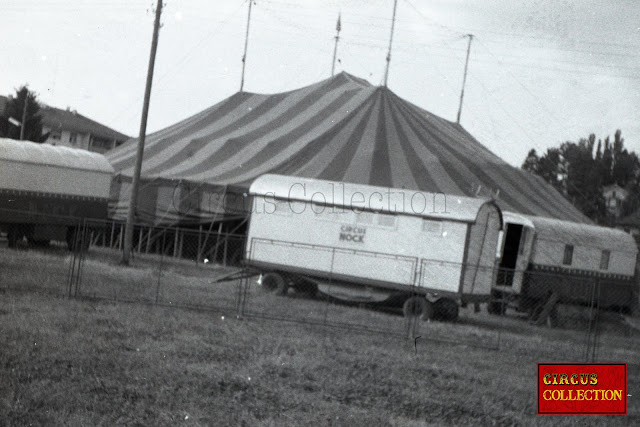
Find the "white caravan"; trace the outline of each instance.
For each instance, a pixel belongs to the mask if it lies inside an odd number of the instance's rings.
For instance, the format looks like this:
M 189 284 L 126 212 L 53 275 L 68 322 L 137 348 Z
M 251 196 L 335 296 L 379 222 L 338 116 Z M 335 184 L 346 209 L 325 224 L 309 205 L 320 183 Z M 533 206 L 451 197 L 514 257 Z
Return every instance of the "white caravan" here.
M 493 201 L 449 195 L 276 175 L 264 175 L 255 180 L 249 189 L 253 200 L 247 238 L 246 261 L 263 272 L 262 285 L 285 293 L 289 287 L 301 288 L 305 284 L 338 298 L 363 301 L 400 301 L 406 315 L 438 316 L 449 319 L 457 318 L 459 304 L 488 301 L 496 278 L 496 249 L 502 224 L 501 211 Z
M 554 301 L 575 304 L 589 304 L 594 297 L 594 284 L 598 282 L 597 298 L 599 307 L 618 309 L 627 312 L 632 310 L 637 303 L 638 284 L 635 280 L 636 261 L 638 250 L 635 241 L 631 235 L 621 230 L 605 227 L 547 218 L 503 212 L 505 230 L 502 240 L 500 267 L 493 293 L 494 298 L 487 308 L 491 313 L 502 314 L 509 303 L 514 303 L 520 311 L 539 311 L 551 295 L 555 294 Z

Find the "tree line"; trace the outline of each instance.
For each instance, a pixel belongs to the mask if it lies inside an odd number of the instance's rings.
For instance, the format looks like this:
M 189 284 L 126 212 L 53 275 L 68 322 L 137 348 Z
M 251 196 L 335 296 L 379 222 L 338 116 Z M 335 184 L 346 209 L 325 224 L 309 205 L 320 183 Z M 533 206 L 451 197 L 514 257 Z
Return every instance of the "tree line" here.
M 4 108 L 0 113 L 0 137 L 20 140 L 21 139 L 35 142 L 44 142 L 48 138 L 48 134 L 43 134 L 43 129 L 40 112 L 40 106 L 36 94 L 28 89 L 28 85 L 24 85 L 16 90 L 16 94 L 8 99 Z M 22 129 L 23 123 L 24 120 L 24 133 Z
M 544 155 L 539 155 L 534 148 L 530 150 L 521 168 L 542 177 L 570 200 L 579 210 L 599 224 L 612 225 L 615 220 L 607 211 L 603 194 L 603 188 L 609 185 L 617 184 L 629 192 L 629 196 L 622 206 L 621 216 L 625 216 L 637 210 L 640 206 L 639 192 L 640 188 L 640 161 L 637 154 L 624 148 L 624 140 L 621 135 L 621 131 L 617 129 L 612 142 L 608 136 L 602 141 L 593 134 L 576 142 L 566 141 L 558 147 L 548 148 Z

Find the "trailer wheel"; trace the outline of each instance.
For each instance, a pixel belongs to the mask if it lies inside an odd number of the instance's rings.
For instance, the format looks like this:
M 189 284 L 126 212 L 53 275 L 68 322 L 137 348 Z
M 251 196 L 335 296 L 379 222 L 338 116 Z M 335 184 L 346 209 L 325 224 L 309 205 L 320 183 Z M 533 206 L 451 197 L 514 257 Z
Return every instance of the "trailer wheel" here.
M 261 285 L 264 290 L 268 292 L 272 292 L 276 294 L 281 296 L 286 294 L 288 290 L 288 286 L 285 280 L 280 274 L 276 273 L 267 273 L 262 276 Z
M 425 320 L 430 319 L 433 315 L 433 305 L 422 296 L 412 296 L 405 300 L 403 307 L 403 315 L 406 317 L 421 317 Z
M 501 301 L 490 301 L 487 306 L 487 309 L 488 313 L 495 315 L 504 315 L 506 311 L 506 304 L 505 304 Z
M 318 290 L 317 284 L 307 280 L 301 279 L 297 279 L 299 280 L 295 280 L 293 285 L 296 292 L 304 295 L 309 297 L 313 297 L 317 294 Z
M 451 321 L 456 320 L 459 314 L 459 307 L 457 303 L 453 300 L 448 298 L 442 298 L 434 303 L 435 314 L 436 318 L 446 321 Z
M 82 231 L 75 227 L 67 227 L 66 240 L 69 251 L 81 250 L 83 252 L 87 252 L 90 246 L 90 242 L 88 236 L 82 236 L 81 232 Z
M 15 248 L 18 240 L 19 240 L 18 235 L 19 235 L 18 228 L 18 227 L 14 225 L 10 225 L 8 228 L 7 233 L 8 247 L 11 248 Z

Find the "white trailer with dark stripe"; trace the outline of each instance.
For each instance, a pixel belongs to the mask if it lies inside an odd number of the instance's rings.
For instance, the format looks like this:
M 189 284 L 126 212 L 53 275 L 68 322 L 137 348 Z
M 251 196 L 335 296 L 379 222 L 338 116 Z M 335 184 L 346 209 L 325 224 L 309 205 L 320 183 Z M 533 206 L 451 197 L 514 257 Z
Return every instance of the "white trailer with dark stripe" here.
M 431 316 L 435 313 L 444 318 L 457 318 L 459 304 L 488 301 L 496 273 L 496 248 L 502 224 L 501 211 L 493 201 L 448 195 L 275 175 L 263 175 L 249 187 L 253 202 L 247 239 L 246 258 L 249 265 L 259 268 L 263 273 L 261 284 L 285 294 L 289 287 L 300 288 L 311 283 L 313 288 L 337 298 L 363 302 L 401 301 L 405 314 Z
M 599 308 L 616 309 L 626 312 L 633 310 L 638 304 L 638 285 L 635 279 L 638 248 L 632 236 L 622 230 L 561 220 L 504 212 L 505 231 L 502 240 L 500 268 L 493 293 L 494 298 L 488 308 L 491 313 L 500 314 L 510 305 L 522 311 L 540 312 L 546 303 L 589 304 L 596 300 Z
M 41 244 L 54 240 L 68 241 L 70 248 L 75 240 L 76 227 L 83 218 L 107 220 L 111 182 L 114 172 L 113 168 L 103 155 L 83 150 L 0 138 L 0 229 L 7 233 L 8 244 L 11 248 L 25 237 L 32 243 Z

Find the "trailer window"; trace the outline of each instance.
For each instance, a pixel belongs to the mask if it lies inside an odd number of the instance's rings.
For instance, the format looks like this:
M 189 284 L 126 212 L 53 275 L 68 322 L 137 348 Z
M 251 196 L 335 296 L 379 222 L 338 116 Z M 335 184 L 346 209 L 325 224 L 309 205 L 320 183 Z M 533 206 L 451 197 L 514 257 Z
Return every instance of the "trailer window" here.
M 566 265 L 570 265 L 572 264 L 573 250 L 574 249 L 573 245 L 565 245 L 564 255 L 563 264 Z
M 275 208 L 273 213 L 280 215 L 290 215 L 291 213 L 291 208 L 289 203 L 291 203 L 289 201 L 281 200 L 276 200 L 275 203 Z
M 601 270 L 608 270 L 610 257 L 610 251 L 608 250 L 603 250 L 601 254 L 600 267 Z
M 392 215 L 378 214 L 377 221 L 377 223 L 379 226 L 392 228 L 396 226 L 396 221 L 397 217 L 394 215 Z
M 356 214 L 356 223 L 359 224 L 365 224 L 370 225 L 374 223 L 374 215 L 376 214 L 369 212 L 361 212 Z
M 422 227 L 422 231 L 427 233 L 440 235 L 442 232 L 442 221 L 437 221 L 425 219 L 423 221 Z

